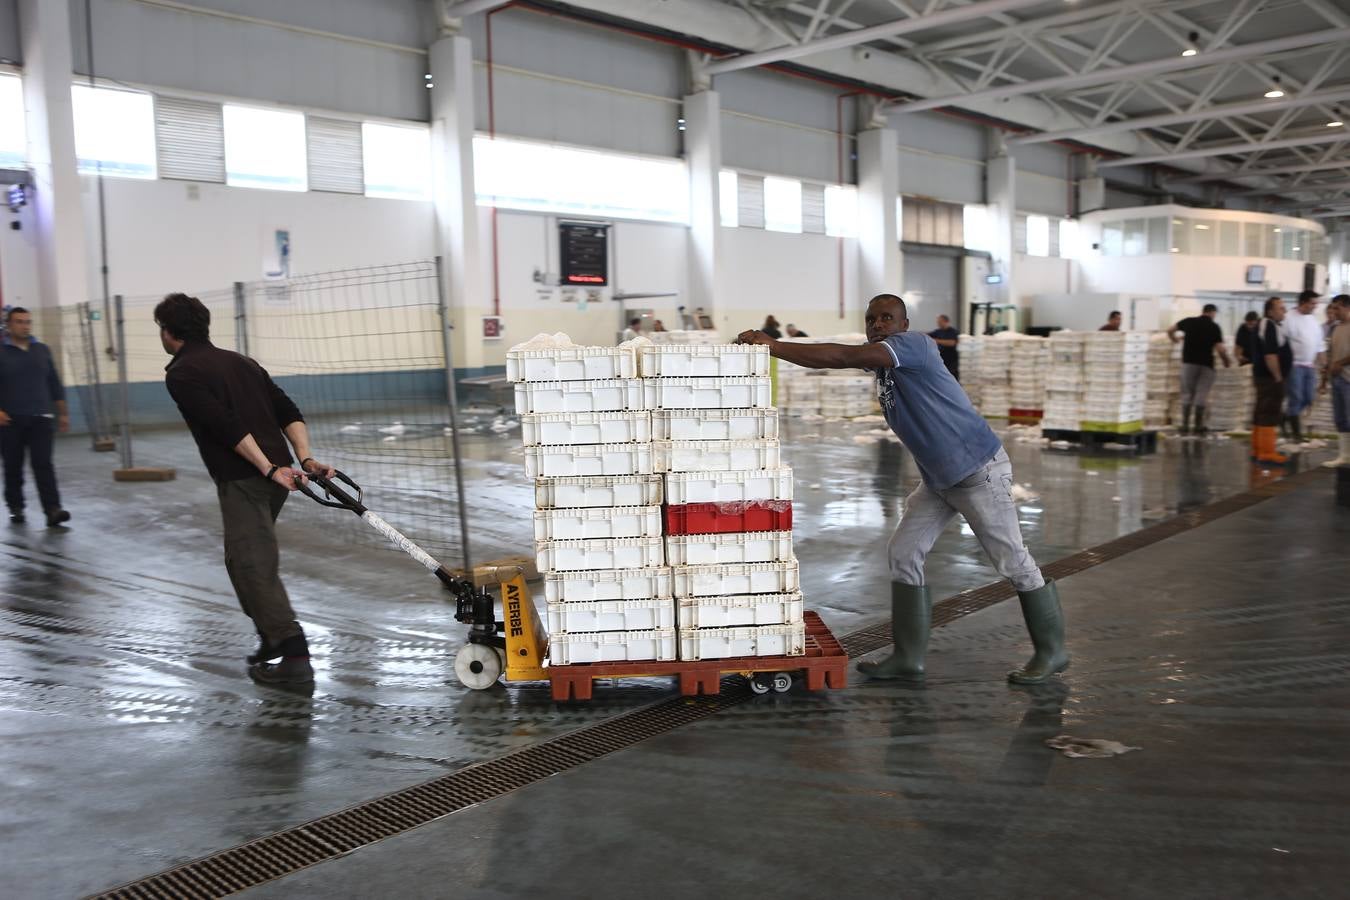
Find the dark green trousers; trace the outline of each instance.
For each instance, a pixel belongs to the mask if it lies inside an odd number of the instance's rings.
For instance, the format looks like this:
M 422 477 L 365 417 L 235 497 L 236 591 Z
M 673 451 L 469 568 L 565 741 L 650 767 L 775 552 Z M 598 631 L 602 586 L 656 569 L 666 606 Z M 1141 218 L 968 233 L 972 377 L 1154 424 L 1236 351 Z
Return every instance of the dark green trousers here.
M 223 521 L 225 566 L 243 611 L 254 623 L 259 634 L 273 647 L 279 647 L 285 639 L 304 635 L 303 630 L 297 619 L 279 574 L 279 550 L 275 529 L 275 521 L 287 499 L 288 491 L 273 482 L 259 477 L 221 482 L 217 486 Z

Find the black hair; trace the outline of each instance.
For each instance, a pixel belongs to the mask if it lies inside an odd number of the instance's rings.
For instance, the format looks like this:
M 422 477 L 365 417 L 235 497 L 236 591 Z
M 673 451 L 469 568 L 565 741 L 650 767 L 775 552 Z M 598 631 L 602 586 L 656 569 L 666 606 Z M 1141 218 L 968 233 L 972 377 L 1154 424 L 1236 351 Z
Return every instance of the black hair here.
M 1108 319 L 1116 317 L 1122 316 L 1121 311 L 1117 310 L 1113 310 L 1108 314 Z
M 13 315 L 17 313 L 30 314 L 28 309 L 18 306 L 10 308 L 6 313 L 6 321 L 8 321 Z
M 1261 318 L 1261 315 L 1254 311 L 1250 311 L 1244 316 L 1244 321 L 1248 322 L 1257 321 Z
M 640 317 L 636 317 L 629 320 L 629 325 L 634 326 L 638 325 L 642 322 Z
M 886 293 L 876 295 L 869 301 L 869 305 L 881 301 L 886 301 L 898 304 L 902 318 L 908 319 L 907 305 L 904 300 L 898 295 Z
M 1344 306 L 1350 306 L 1350 294 L 1339 294 L 1331 299 L 1330 304 L 1338 304 Z
M 209 341 L 210 312 L 199 299 L 182 293 L 170 293 L 154 308 L 154 320 L 175 339 L 182 341 Z
M 1316 299 L 1321 296 L 1318 292 L 1310 290 L 1305 290 L 1300 293 L 1298 297 L 1297 303 L 1301 304 L 1308 301 Z
M 1217 312 L 1218 310 L 1217 305 L 1210 303 L 1212 304 L 1206 304 L 1203 308 L 1202 313 Z
M 1279 297 L 1270 297 L 1265 303 L 1263 309 L 1263 315 L 1268 317 L 1270 314 L 1274 304 L 1281 301 Z

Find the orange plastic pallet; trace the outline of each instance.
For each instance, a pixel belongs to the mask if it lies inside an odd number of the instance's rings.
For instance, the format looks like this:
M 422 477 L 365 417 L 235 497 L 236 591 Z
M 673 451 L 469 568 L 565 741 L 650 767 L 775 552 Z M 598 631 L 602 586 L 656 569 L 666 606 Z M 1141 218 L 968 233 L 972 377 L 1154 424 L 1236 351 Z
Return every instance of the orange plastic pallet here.
M 694 661 L 590 663 L 548 667 L 553 700 L 559 701 L 592 699 L 593 680 L 604 678 L 678 676 L 681 693 L 686 696 L 719 694 L 721 677 L 725 674 L 757 672 L 789 672 L 803 675 L 807 690 L 841 689 L 847 686 L 847 654 L 816 612 L 807 610 L 804 615 L 806 630 L 805 654 L 798 656 L 749 657 Z

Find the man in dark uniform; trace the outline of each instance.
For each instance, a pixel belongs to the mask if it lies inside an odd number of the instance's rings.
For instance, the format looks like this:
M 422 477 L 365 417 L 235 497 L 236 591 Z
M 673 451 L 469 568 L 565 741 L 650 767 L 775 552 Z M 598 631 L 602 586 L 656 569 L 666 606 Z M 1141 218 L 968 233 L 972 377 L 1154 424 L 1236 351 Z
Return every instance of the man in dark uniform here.
M 210 312 L 197 298 L 171 293 L 154 310 L 164 349 L 174 357 L 166 367 L 166 385 L 188 425 L 216 487 L 223 519 L 225 564 L 243 611 L 253 622 L 260 637 L 259 650 L 248 658 L 250 676 L 258 682 L 278 684 L 311 684 L 314 677 L 305 633 L 297 620 L 280 577 L 275 522 L 289 493 L 306 480 L 306 473 L 331 476 L 335 470 L 311 458 L 307 428 L 299 409 L 254 360 L 213 346 L 209 338 Z M 299 469 L 293 467 L 287 440 L 301 461 Z
M 1255 346 L 1256 352 L 1252 358 L 1255 393 L 1252 434 L 1252 458 L 1259 463 L 1281 465 L 1288 462 L 1288 457 L 1276 451 L 1277 431 L 1282 422 L 1285 387 L 1284 383 L 1293 366 L 1293 354 L 1282 326 L 1287 312 L 1280 298 L 1270 298 L 1264 306 L 1265 317 L 1258 323 Z
M 938 315 L 937 320 L 937 328 L 928 334 L 937 342 L 940 357 L 947 370 L 959 381 L 959 354 L 957 349 L 960 336 L 958 331 L 951 326 L 951 321 L 947 315 Z
M 64 390 L 49 347 L 32 337 L 32 315 L 23 307 L 13 307 L 7 315 L 7 330 L 0 348 L 0 452 L 3 456 L 6 501 L 13 525 L 26 522 L 23 483 L 25 456 L 29 459 L 48 527 L 56 527 L 71 519 L 70 513 L 62 508 L 53 460 L 54 433 L 69 431 L 69 420 Z
M 1238 328 L 1234 341 L 1235 352 L 1240 366 L 1251 365 L 1259 350 L 1257 345 L 1258 325 L 1261 318 L 1260 314 L 1250 310 L 1245 316 L 1243 324 Z
M 1225 346 L 1221 328 L 1216 322 L 1218 307 L 1211 303 L 1203 307 L 1202 315 L 1183 319 L 1174 325 L 1168 335 L 1174 343 L 1182 339 L 1177 335 L 1184 335 L 1181 374 L 1181 397 L 1183 415 L 1180 433 L 1184 435 L 1190 432 L 1193 411 L 1196 434 L 1203 436 L 1207 433 L 1205 418 L 1208 397 L 1216 377 L 1213 358 L 1216 351 L 1222 357 L 1225 369 L 1232 365 Z

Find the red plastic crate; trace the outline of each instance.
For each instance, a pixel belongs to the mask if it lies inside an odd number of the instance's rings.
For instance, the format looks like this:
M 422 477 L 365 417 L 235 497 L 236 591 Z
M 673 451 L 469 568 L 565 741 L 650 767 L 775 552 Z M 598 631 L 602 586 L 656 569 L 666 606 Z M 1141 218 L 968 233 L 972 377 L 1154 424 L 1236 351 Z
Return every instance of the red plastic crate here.
M 790 501 L 764 501 L 745 503 L 701 503 L 665 506 L 665 534 L 677 536 L 686 535 L 780 531 L 790 531 L 792 523 L 792 507 Z

